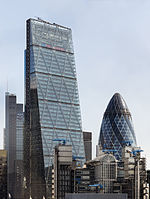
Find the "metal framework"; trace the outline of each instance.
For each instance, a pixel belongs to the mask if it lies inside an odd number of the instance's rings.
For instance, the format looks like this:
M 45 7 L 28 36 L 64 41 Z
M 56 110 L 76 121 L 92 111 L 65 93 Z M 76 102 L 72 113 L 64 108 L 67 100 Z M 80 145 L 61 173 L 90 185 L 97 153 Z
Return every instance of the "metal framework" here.
M 73 155 L 84 157 L 81 161 L 82 165 L 85 161 L 83 137 L 80 110 L 78 91 L 74 55 L 72 40 L 71 29 L 66 28 L 55 24 L 51 24 L 41 20 L 28 19 L 27 24 L 27 39 L 26 62 L 26 95 L 25 132 L 25 157 L 25 165 L 31 165 L 29 173 L 30 173 L 30 181 L 29 179 L 28 172 L 26 172 L 27 178 L 27 187 L 31 187 L 31 194 L 40 195 L 49 198 L 50 196 L 50 179 L 54 148 L 58 143 L 54 140 L 59 139 L 63 139 L 67 140 L 67 144 L 72 145 L 73 149 Z M 37 186 L 39 186 L 38 190 L 40 193 L 37 192 Z M 45 195 L 45 187 L 47 191 Z

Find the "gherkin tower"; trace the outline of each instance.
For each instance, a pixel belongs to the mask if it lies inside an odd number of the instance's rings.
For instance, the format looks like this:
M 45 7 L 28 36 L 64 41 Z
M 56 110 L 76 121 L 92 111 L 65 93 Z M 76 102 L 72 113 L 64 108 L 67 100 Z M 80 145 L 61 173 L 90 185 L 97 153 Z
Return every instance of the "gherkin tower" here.
M 104 114 L 101 126 L 99 139 L 99 143 L 98 143 L 102 148 L 103 149 L 112 149 L 114 150 L 114 154 L 117 159 L 117 160 L 121 160 L 122 156 L 122 148 L 125 143 L 129 142 L 132 146 L 136 146 L 136 139 L 133 126 L 132 121 L 131 113 L 130 113 L 125 101 L 119 93 L 115 93 L 111 99 L 108 105 Z

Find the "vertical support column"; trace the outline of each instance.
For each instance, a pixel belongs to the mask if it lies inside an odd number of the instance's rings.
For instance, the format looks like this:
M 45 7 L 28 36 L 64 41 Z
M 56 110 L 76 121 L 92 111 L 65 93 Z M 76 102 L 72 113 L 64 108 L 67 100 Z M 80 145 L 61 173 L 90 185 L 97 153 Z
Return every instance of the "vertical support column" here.
M 138 160 L 135 156 L 135 199 L 140 199 L 140 181 L 139 166 L 139 158 Z

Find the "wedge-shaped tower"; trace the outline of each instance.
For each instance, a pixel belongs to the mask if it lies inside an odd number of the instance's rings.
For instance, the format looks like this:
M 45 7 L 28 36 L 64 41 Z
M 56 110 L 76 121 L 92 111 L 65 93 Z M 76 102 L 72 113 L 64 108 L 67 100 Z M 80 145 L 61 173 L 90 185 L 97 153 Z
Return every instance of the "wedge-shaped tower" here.
M 120 160 L 122 156 L 122 147 L 126 144 L 131 144 L 132 146 L 136 146 L 136 139 L 134 131 L 132 122 L 132 118 L 128 108 L 124 100 L 120 94 L 116 93 L 111 99 L 104 114 L 101 126 L 99 139 L 99 143 L 98 143 L 102 148 L 103 149 L 112 149 L 114 150 L 114 154 L 117 159 Z
M 26 194 L 26 198 L 32 197 L 35 198 L 50 198 L 51 170 L 52 162 L 53 161 L 54 147 L 58 144 L 58 140 L 63 140 L 67 142 L 67 144 L 72 145 L 72 150 L 73 156 L 81 157 L 81 165 L 85 160 L 85 156 L 81 120 L 80 107 L 78 93 L 77 81 L 72 38 L 72 32 L 70 28 L 65 27 L 47 22 L 40 19 L 29 19 L 27 22 L 27 44 L 25 54 L 26 54 L 25 73 L 25 120 L 24 145 L 24 153 Z

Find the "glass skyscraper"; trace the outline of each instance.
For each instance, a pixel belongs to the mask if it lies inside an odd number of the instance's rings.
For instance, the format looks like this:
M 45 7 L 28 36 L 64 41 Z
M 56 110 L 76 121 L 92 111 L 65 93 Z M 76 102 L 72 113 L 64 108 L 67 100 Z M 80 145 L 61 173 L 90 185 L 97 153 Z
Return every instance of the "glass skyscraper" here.
M 111 99 L 104 114 L 101 126 L 99 139 L 99 143 L 98 144 L 102 147 L 103 151 L 105 149 L 109 149 L 114 150 L 114 154 L 117 160 L 121 160 L 122 156 L 122 147 L 127 144 L 131 144 L 132 146 L 136 146 L 136 139 L 134 131 L 132 122 L 132 118 L 128 108 L 124 100 L 120 94 L 116 93 Z
M 85 161 L 85 157 L 81 119 L 77 82 L 74 54 L 71 29 L 69 28 L 47 22 L 40 19 L 29 19 L 27 22 L 27 43 L 25 53 L 25 121 L 24 144 L 24 153 L 26 193 L 26 197 L 31 196 L 39 198 L 45 197 L 49 198 L 50 175 L 53 158 L 54 147 L 59 143 L 53 139 L 65 140 L 67 144 L 72 145 L 73 155 L 81 158 L 81 164 Z
M 17 199 L 22 199 L 22 191 L 23 171 L 23 125 L 24 121 L 23 108 L 23 104 L 18 104 L 16 95 L 6 92 L 5 95 L 5 119 L 4 140 L 4 148 L 7 152 L 7 182 L 8 180 L 7 186 L 7 190 L 11 197 Z
M 16 111 L 16 152 L 15 169 L 15 199 L 23 199 L 23 188 L 22 190 L 23 184 L 23 135 L 24 117 L 23 108 L 23 104 L 17 104 Z

